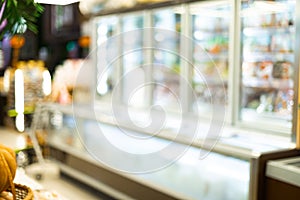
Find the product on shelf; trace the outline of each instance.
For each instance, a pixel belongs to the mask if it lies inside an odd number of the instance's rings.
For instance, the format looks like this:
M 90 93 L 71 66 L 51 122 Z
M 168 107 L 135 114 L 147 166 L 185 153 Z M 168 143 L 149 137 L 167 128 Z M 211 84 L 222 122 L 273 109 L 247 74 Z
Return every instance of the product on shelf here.
M 286 61 L 279 61 L 275 63 L 273 68 L 273 72 L 272 74 L 273 78 L 284 79 L 290 79 L 292 76 L 293 72 L 293 68 L 291 63 Z
M 242 81 L 243 85 L 242 92 L 242 109 L 247 112 L 251 110 L 259 114 L 258 116 L 269 116 L 282 118 L 291 117 L 293 104 L 293 78 L 293 74 L 295 30 L 294 24 L 295 18 L 295 5 L 296 1 L 256 1 L 248 2 L 242 2 L 242 46 L 243 53 L 242 64 Z M 256 15 L 252 15 L 255 11 Z
M 257 67 L 256 74 L 257 77 L 263 79 L 270 79 L 272 77 L 273 63 L 269 61 L 263 61 L 265 62 L 260 62 Z
M 256 109 L 257 112 L 259 113 L 268 112 L 272 112 L 274 107 L 273 106 L 274 93 L 266 93 L 268 94 L 264 94 L 260 96 L 260 103 L 259 105 Z
M 255 77 L 256 75 L 256 69 L 257 63 L 255 62 L 243 62 L 242 67 L 242 71 L 243 77 Z
M 194 111 L 199 110 L 199 109 L 205 112 L 211 112 L 205 109 L 205 108 L 212 104 L 212 98 L 214 98 L 214 103 L 220 104 L 224 104 L 224 90 L 227 90 L 228 72 L 228 55 L 229 33 L 229 28 L 230 20 L 228 16 L 230 8 L 225 4 L 213 5 L 207 4 L 191 6 L 192 24 L 192 33 L 194 41 L 193 48 L 193 83 L 193 93 L 196 95 L 192 106 Z
M 279 91 L 277 94 L 275 101 L 275 109 L 274 107 L 275 112 L 277 112 L 283 114 L 291 114 L 292 112 L 293 103 L 293 99 L 294 93 L 292 89 L 288 89 L 290 90 L 283 91 Z
M 51 96 L 51 100 L 62 104 L 70 104 L 72 101 L 73 96 L 72 95 L 73 90 L 76 84 L 77 79 L 84 60 L 80 59 L 66 59 L 62 65 L 57 66 L 54 76 L 53 81 L 53 91 Z
M 270 83 L 270 86 L 275 84 L 275 79 L 280 80 L 287 80 L 292 78 L 293 72 L 293 68 L 292 63 L 291 63 L 287 61 L 278 61 L 274 63 L 275 62 L 268 61 L 264 61 L 262 62 L 243 62 L 242 67 L 243 71 L 242 69 L 243 78 L 246 79 L 252 78 L 253 83 L 250 85 L 256 85 L 254 82 L 258 80 L 273 80 L 273 84 Z
M 293 50 L 293 38 L 291 34 L 292 33 L 286 32 L 284 33 L 280 33 L 274 34 L 271 36 L 270 47 L 270 51 L 274 52 L 287 53 L 292 52 Z

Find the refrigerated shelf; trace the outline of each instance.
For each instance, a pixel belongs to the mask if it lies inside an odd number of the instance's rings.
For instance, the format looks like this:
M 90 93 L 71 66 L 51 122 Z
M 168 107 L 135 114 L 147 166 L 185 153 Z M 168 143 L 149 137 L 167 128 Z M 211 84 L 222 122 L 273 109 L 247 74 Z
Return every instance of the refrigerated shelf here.
M 243 34 L 246 36 L 250 36 L 254 37 L 258 35 L 267 35 L 282 34 L 289 33 L 294 34 L 295 32 L 295 27 L 291 25 L 290 26 L 284 27 L 280 26 L 266 27 L 245 27 L 243 30 Z
M 282 128 L 287 130 L 283 132 L 292 132 L 291 125 L 294 110 L 294 89 L 295 73 L 296 69 L 295 44 L 296 39 L 295 35 L 296 31 L 295 14 L 296 0 L 288 1 L 274 1 L 270 2 L 266 1 L 241 2 L 241 29 L 240 27 L 242 57 L 240 62 L 242 78 L 241 79 L 241 91 L 240 100 L 241 104 L 239 114 L 241 121 L 246 123 L 250 121 L 254 122 L 259 119 L 267 124 L 270 124 L 270 120 L 277 125 L 280 124 Z M 257 15 L 253 16 L 250 14 L 257 8 Z M 290 131 L 286 128 L 290 126 Z
M 292 80 L 286 79 L 272 79 L 268 80 L 255 77 L 246 77 L 248 78 L 243 78 L 243 79 L 242 83 L 244 87 L 248 87 L 264 89 L 271 89 L 269 90 L 275 89 L 279 90 L 292 89 L 294 85 Z

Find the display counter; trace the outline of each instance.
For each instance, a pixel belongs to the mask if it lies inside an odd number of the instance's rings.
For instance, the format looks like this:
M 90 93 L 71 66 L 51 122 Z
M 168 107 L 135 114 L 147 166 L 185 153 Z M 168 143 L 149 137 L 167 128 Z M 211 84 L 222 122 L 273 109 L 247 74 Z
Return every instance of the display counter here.
M 271 178 L 278 179 L 276 180 L 282 181 L 295 186 L 299 188 L 299 193 L 300 191 L 300 156 L 296 157 L 288 158 L 278 160 L 268 161 L 267 166 L 267 176 Z
M 167 144 L 170 140 L 170 133 L 172 129 L 168 128 L 162 130 L 159 136 L 151 138 L 151 146 L 142 146 L 123 139 L 123 127 L 131 134 L 137 136 L 147 136 L 147 131 L 135 131 L 125 127 L 117 126 L 108 112 L 102 111 L 97 112 L 97 119 L 93 118 L 91 112 L 98 111 L 86 106 L 80 106 L 74 111 L 72 106 L 63 106 L 55 104 L 42 104 L 43 110 L 49 113 L 50 120 L 49 135 L 49 143 L 51 150 L 51 155 L 59 164 L 63 172 L 115 198 L 137 199 L 141 198 L 158 199 L 237 199 L 257 199 L 259 177 L 259 159 L 262 154 L 283 149 L 292 149 L 292 144 L 287 140 L 283 140 L 279 137 L 265 135 L 252 132 L 224 127 L 222 135 L 212 150 L 203 158 L 199 158 L 200 153 L 207 150 L 201 148 L 201 140 L 190 145 L 184 153 L 176 160 L 157 170 L 141 173 L 134 173 L 124 170 L 124 166 L 142 167 L 150 163 L 142 159 L 128 160 L 124 157 L 109 151 L 102 134 L 99 134 L 99 128 L 105 133 L 105 137 L 121 149 L 128 152 L 149 151 L 158 146 Z M 174 141 L 174 149 L 180 148 L 187 145 L 184 140 Z M 165 154 L 158 154 L 158 159 L 169 159 Z M 105 162 L 105 156 L 112 157 L 109 163 Z M 269 137 L 267 141 L 264 137 Z
M 132 174 L 125 172 L 121 172 L 117 170 L 110 168 L 100 161 L 95 160 L 92 155 L 82 149 L 71 145 L 67 145 L 60 141 L 60 137 L 51 138 L 52 156 L 59 160 L 62 170 L 66 173 L 73 175 L 82 180 L 101 190 L 106 189 L 100 187 L 109 186 L 118 190 L 135 198 L 145 198 L 144 194 L 150 199 L 219 199 L 231 199 L 237 197 L 240 199 L 247 199 L 249 186 L 249 176 L 250 166 L 249 162 L 230 157 L 212 153 L 204 160 L 197 160 L 198 153 L 197 149 L 191 147 L 181 159 L 169 166 L 155 172 L 136 174 Z M 90 140 L 99 142 L 97 135 L 89 134 Z M 101 144 L 97 144 L 97 149 L 99 153 L 107 153 L 101 148 Z M 125 164 L 126 160 L 121 158 L 118 158 L 120 164 Z M 134 164 L 139 165 L 141 161 L 137 160 Z M 115 196 L 115 191 L 109 195 Z M 81 175 L 87 175 L 88 177 Z
M 297 156 L 281 159 L 274 160 L 270 160 L 267 162 L 266 179 L 266 186 L 267 184 L 266 193 L 266 199 L 271 199 L 273 200 L 285 198 L 286 199 L 299 199 L 300 195 L 300 154 Z M 284 192 L 278 192 L 280 191 L 286 191 Z

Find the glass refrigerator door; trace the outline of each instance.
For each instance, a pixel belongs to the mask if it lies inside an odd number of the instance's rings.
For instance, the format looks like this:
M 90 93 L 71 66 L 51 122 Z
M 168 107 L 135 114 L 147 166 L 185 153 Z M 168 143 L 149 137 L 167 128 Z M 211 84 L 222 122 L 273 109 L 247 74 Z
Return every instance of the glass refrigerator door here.
M 153 98 L 152 103 L 155 105 L 159 105 L 169 110 L 173 110 L 178 111 L 180 107 L 180 55 L 179 53 L 180 43 L 178 35 L 179 35 L 181 22 L 181 15 L 176 8 L 167 8 L 169 9 L 157 10 L 153 11 L 153 25 L 154 29 L 153 38 L 153 80 L 156 84 L 153 88 Z
M 241 34 L 242 44 L 241 77 L 242 75 L 241 99 L 241 120 L 246 121 L 262 120 L 271 122 L 275 125 L 280 124 L 290 131 L 291 127 L 293 104 L 293 98 L 294 94 L 293 89 L 294 68 L 295 16 L 296 0 L 274 1 L 251 1 L 242 1 L 241 19 L 242 27 Z
M 142 13 L 136 13 L 134 14 L 126 15 L 122 17 L 121 25 L 122 43 L 122 52 L 121 56 L 122 62 L 122 72 L 123 94 L 123 104 L 135 107 L 144 107 L 145 97 L 145 88 L 142 86 L 146 79 L 146 75 L 145 70 L 143 66 L 144 55 L 143 50 L 143 43 L 144 39 L 143 36 L 144 18 Z
M 117 62 L 113 62 L 119 54 L 117 46 L 118 46 L 117 40 L 112 37 L 117 34 L 118 18 L 116 17 L 103 17 L 98 21 L 97 26 L 97 68 L 98 72 L 97 81 L 97 92 L 101 97 L 105 99 L 109 99 L 118 79 L 114 72 L 117 68 Z
M 193 72 L 192 83 L 194 95 L 192 107 L 193 111 L 198 113 L 200 115 L 208 116 L 211 112 L 211 98 L 218 100 L 217 104 L 225 104 L 223 94 L 227 93 L 228 73 L 228 50 L 229 34 L 230 12 L 230 5 L 228 1 L 213 1 L 211 2 L 203 2 L 191 5 L 190 12 L 192 23 L 193 50 L 192 54 L 193 66 Z

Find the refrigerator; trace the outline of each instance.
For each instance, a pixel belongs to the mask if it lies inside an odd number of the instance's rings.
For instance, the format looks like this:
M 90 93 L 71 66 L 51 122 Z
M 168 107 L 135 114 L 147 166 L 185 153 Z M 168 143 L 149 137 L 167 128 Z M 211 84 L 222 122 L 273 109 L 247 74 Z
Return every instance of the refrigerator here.
M 103 17 L 96 20 L 96 41 L 95 39 L 96 45 L 96 54 L 97 76 L 97 83 L 96 87 L 97 89 L 97 93 L 103 101 L 107 101 L 111 100 L 112 92 L 117 84 L 118 78 L 118 73 L 115 72 L 118 71 L 118 64 L 119 62 L 117 58 L 119 54 L 118 42 L 119 40 L 117 36 L 119 27 L 119 18 L 116 16 L 106 16 L 108 17 Z
M 182 17 L 181 12 L 181 7 L 168 7 L 166 8 L 153 10 L 151 18 L 153 30 L 152 39 L 153 50 L 152 57 L 152 80 L 155 84 L 152 85 L 152 104 L 160 106 L 167 110 L 176 111 L 181 111 L 182 107 L 181 106 L 180 88 L 181 70 L 180 59 L 181 61 L 180 48 L 180 38 Z
M 145 61 L 144 59 L 145 55 L 143 46 L 144 42 L 144 34 L 143 30 L 144 26 L 144 16 L 143 12 L 139 12 L 135 13 L 125 14 L 121 16 L 121 27 L 120 31 L 121 47 L 120 45 L 121 53 L 119 56 L 121 61 L 121 71 L 120 82 L 122 90 L 122 103 L 129 106 L 139 108 L 145 107 L 146 103 L 145 99 L 146 91 L 145 85 L 146 79 L 146 69 L 144 66 Z
M 279 132 L 288 136 L 292 131 L 293 113 L 295 109 L 294 97 L 296 74 L 295 40 L 296 40 L 295 16 L 296 0 L 272 1 L 241 0 L 237 1 L 206 1 L 190 2 L 180 6 L 167 6 L 160 8 L 153 8 L 137 12 L 118 14 L 116 26 L 120 35 L 116 41 L 119 46 L 107 50 L 118 53 L 117 60 L 107 59 L 108 63 L 116 67 L 113 74 L 108 75 L 112 81 L 112 88 L 122 86 L 115 91 L 120 91 L 120 102 L 131 107 L 152 108 L 152 104 L 163 107 L 167 114 L 182 110 L 181 116 L 174 115 L 175 120 L 168 121 L 165 130 L 175 135 L 180 117 L 187 119 L 192 113 L 191 121 L 205 118 L 213 119 L 214 112 L 212 102 L 213 98 L 216 104 L 224 105 L 228 114 L 230 125 L 225 127 L 220 138 L 223 142 L 227 139 L 229 145 L 258 150 L 265 146 L 265 141 L 251 136 L 265 133 L 275 135 Z M 246 162 L 243 183 L 233 181 L 233 185 L 237 183 L 242 187 L 240 199 L 255 196 L 252 192 L 255 187 L 255 180 L 248 180 L 248 174 L 256 172 L 251 169 L 253 163 Z M 146 124 L 145 110 L 141 109 L 142 114 L 133 112 L 132 121 Z M 193 190 L 191 186 L 187 186 L 188 193 L 197 196 L 198 189 Z M 166 181 L 160 176 L 156 177 L 144 176 L 155 181 Z M 222 187 L 211 187 L 211 194 L 216 195 L 215 191 Z M 170 171 L 165 170 L 166 177 L 175 177 Z M 233 191 L 228 199 L 238 196 Z M 143 126 L 140 130 L 147 132 L 148 126 Z M 247 135 L 246 139 L 239 137 L 239 133 Z M 109 19 L 114 16 L 104 16 L 103 19 Z M 191 133 L 186 129 L 181 129 L 185 133 Z M 175 181 L 173 187 L 178 191 Z M 200 128 L 199 132 L 207 131 Z M 181 172 L 186 173 L 192 170 L 188 170 Z M 185 85 L 186 81 L 191 85 Z M 238 147 L 236 152 L 240 153 Z M 219 169 L 214 171 L 220 173 Z M 162 116 L 160 111 L 158 116 Z M 202 173 L 199 180 L 203 177 Z
M 190 110 L 200 116 L 212 116 L 213 106 L 217 105 L 221 105 L 225 108 L 227 108 L 228 85 L 229 69 L 229 42 L 231 15 L 231 5 L 229 1 L 207 1 L 198 3 L 191 4 L 189 10 L 191 29 L 192 45 L 192 69 L 191 82 L 193 91 Z
M 250 0 L 231 1 L 227 0 L 218 1 L 204 1 L 192 2 L 180 5 L 148 9 L 103 16 L 97 20 L 97 65 L 98 73 L 97 92 L 102 99 L 116 99 L 117 103 L 139 108 L 160 107 L 167 111 L 185 113 L 210 119 L 214 117 L 214 107 L 220 106 L 226 109 L 226 122 L 243 127 L 264 129 L 291 134 L 293 117 L 296 68 L 295 51 L 295 16 L 296 0 L 280 0 L 272 1 Z
M 296 0 L 281 0 L 279 1 L 241 1 L 241 55 L 240 68 L 241 72 L 240 97 L 240 119 L 246 123 L 260 122 L 274 126 L 278 125 L 291 132 L 294 101 L 295 58 L 295 38 L 296 34 L 295 27 L 295 16 Z

